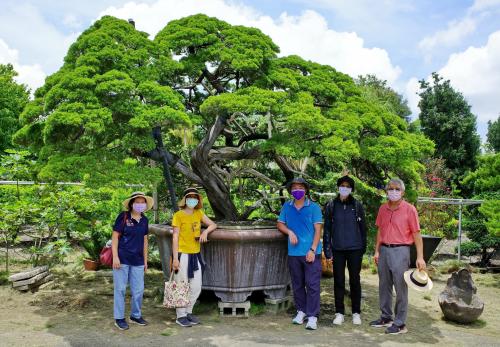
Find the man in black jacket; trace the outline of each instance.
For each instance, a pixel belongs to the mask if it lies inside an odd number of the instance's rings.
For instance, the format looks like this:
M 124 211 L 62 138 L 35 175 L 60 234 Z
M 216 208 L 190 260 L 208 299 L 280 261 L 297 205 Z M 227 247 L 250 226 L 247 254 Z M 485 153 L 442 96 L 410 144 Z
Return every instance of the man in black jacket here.
M 351 194 L 354 190 L 354 180 L 348 176 L 342 176 L 337 182 L 339 193 L 336 198 L 327 203 L 324 213 L 324 228 L 323 241 L 325 257 L 331 262 L 333 257 L 335 312 L 334 325 L 341 325 L 344 321 L 345 268 L 347 263 L 349 274 L 350 293 L 352 306 L 353 324 L 361 325 L 361 293 L 360 274 L 363 255 L 366 250 L 366 230 L 365 215 L 363 207 Z

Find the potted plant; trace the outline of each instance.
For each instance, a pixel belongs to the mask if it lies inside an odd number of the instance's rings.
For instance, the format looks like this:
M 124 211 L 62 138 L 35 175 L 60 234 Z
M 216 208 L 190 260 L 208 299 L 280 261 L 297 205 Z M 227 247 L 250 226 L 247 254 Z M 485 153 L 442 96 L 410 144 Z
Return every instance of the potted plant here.
M 233 25 L 201 14 L 172 21 L 151 40 L 127 21 L 105 16 L 86 29 L 69 50 L 63 67 L 46 81 L 27 110 L 15 140 L 43 152 L 42 175 L 60 178 L 64 174 L 85 178 L 89 182 L 97 180 L 124 180 L 143 184 L 163 173 L 169 192 L 171 206 L 175 209 L 177 204 L 173 181 L 179 182 L 179 191 L 187 185 L 202 186 L 218 226 L 231 222 L 213 233 L 204 250 L 207 257 L 216 260 L 218 255 L 232 258 L 223 260 L 230 268 L 227 284 L 216 282 L 219 265 L 211 264 L 202 283 L 217 292 L 223 289 L 237 293 L 265 287 L 250 283 L 259 270 L 268 268 L 270 259 L 280 258 L 273 266 L 274 273 L 284 274 L 279 283 L 264 270 L 259 275 L 267 289 L 280 291 L 288 285 L 286 258 L 287 240 L 275 227 L 276 216 L 285 200 L 284 182 L 298 175 L 303 175 L 315 184 L 315 188 L 330 191 L 334 189 L 335 173 L 348 167 L 359 184 L 359 191 L 377 204 L 375 187 L 394 173 L 408 182 L 414 181 L 422 167 L 417 161 L 432 151 L 432 143 L 419 133 L 409 133 L 405 117 L 394 112 L 376 95 L 392 92 L 384 83 L 372 77 L 358 82 L 330 66 L 307 61 L 297 56 L 278 57 L 279 49 L 269 36 L 254 28 Z M 169 228 L 151 225 L 152 231 L 168 239 L 159 242 L 165 273 L 169 268 Z M 256 227 L 237 223 L 258 218 L 273 219 L 272 227 Z M 232 278 L 245 271 L 248 283 L 235 288 Z M 265 250 L 265 256 L 253 257 L 249 249 Z M 107 49 L 113 52 L 113 60 L 106 54 L 99 54 Z
M 95 228 L 91 228 L 87 234 L 85 238 L 80 241 L 80 245 L 84 248 L 86 253 L 83 263 L 85 270 L 90 271 L 96 271 L 100 265 L 99 256 L 102 249 L 106 243 L 107 239 L 105 235 Z

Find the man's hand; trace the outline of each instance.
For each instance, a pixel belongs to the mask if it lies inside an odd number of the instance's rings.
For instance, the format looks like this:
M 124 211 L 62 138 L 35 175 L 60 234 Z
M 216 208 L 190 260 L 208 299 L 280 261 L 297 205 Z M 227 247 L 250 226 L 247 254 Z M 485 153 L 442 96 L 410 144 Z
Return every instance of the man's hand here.
M 377 265 L 378 265 L 379 257 L 379 253 L 377 250 L 374 255 L 374 260 L 376 264 Z
M 315 255 L 313 251 L 309 250 L 306 255 L 306 262 L 310 263 L 314 262 L 315 258 Z
M 295 235 L 293 231 L 290 230 L 288 233 L 288 236 L 291 244 L 294 245 L 298 244 L 298 239 L 296 235 Z
M 417 258 L 416 262 L 416 266 L 418 270 L 425 270 L 426 268 L 426 264 L 423 258 Z

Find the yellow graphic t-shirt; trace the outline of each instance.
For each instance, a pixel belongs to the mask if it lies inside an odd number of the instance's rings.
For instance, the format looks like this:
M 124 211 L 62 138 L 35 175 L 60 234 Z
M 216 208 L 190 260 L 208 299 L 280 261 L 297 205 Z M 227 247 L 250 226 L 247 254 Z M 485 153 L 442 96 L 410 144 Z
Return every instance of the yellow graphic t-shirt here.
M 199 238 L 201 231 L 201 224 L 202 218 L 204 214 L 202 210 L 195 209 L 192 214 L 188 214 L 182 210 L 176 212 L 173 217 L 172 226 L 179 228 L 179 247 L 178 251 L 181 253 L 191 254 L 200 253 L 200 243 L 194 238 Z

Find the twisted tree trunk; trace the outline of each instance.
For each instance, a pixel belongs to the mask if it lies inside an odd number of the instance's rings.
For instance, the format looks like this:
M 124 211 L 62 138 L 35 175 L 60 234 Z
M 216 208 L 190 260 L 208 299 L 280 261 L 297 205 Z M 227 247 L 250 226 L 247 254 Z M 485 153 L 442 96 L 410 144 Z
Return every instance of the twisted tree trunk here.
M 238 220 L 238 212 L 236 207 L 232 201 L 230 195 L 230 189 L 223 180 L 214 170 L 210 164 L 209 158 L 209 154 L 218 136 L 222 133 L 227 122 L 227 118 L 223 116 L 218 116 L 210 130 L 197 147 L 191 154 L 191 166 L 194 172 L 201 180 L 214 213 L 217 220 L 227 220 L 234 221 Z

